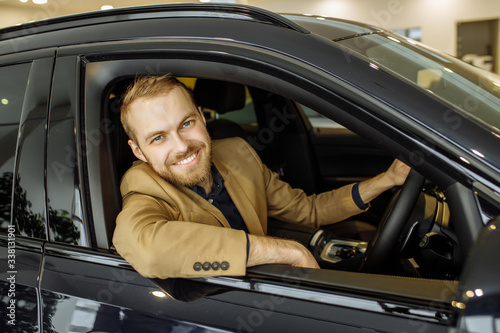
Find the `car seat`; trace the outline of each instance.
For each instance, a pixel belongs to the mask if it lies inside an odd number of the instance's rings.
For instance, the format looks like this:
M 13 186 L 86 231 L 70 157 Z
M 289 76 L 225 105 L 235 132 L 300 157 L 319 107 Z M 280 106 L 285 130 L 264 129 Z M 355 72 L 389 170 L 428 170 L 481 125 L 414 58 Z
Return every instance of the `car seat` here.
M 234 121 L 219 118 L 219 115 L 225 114 L 229 112 L 239 110 L 245 107 L 245 98 L 246 100 L 245 86 L 237 83 L 210 79 L 197 79 L 194 89 L 193 94 L 196 103 L 201 107 L 203 111 L 207 109 L 212 110 L 216 112 L 216 118 L 207 120 L 207 129 L 212 139 L 219 139 L 231 137 L 240 137 L 246 140 L 247 135 L 242 127 Z

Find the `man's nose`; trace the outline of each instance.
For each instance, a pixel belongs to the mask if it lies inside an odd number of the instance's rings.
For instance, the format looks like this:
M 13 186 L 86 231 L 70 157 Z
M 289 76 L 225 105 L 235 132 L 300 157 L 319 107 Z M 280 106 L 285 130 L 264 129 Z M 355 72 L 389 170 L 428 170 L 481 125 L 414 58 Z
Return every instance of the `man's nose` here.
M 172 137 L 173 151 L 178 154 L 186 153 L 189 146 L 187 140 L 181 134 L 177 133 L 176 133 L 172 135 Z

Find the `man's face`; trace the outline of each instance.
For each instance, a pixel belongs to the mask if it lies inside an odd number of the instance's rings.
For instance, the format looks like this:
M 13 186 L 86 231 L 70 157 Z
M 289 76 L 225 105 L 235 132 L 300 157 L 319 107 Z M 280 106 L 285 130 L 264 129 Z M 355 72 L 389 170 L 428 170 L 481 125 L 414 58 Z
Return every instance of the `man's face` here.
M 205 120 L 201 113 L 192 102 L 187 92 L 177 86 L 168 93 L 150 98 L 139 98 L 131 103 L 128 121 L 135 134 L 137 143 L 129 139 L 130 145 L 136 157 L 150 165 L 158 174 L 171 183 L 187 186 L 199 185 L 209 179 L 211 160 L 211 141 L 206 128 Z

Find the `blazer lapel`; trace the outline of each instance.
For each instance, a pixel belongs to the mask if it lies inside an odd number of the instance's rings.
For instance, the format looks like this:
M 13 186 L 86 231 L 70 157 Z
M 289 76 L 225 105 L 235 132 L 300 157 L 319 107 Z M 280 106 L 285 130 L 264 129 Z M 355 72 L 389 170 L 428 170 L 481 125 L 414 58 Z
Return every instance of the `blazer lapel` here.
M 184 186 L 178 186 L 179 189 L 195 203 L 197 208 L 209 213 L 224 227 L 230 228 L 230 224 L 224 216 L 219 209 L 216 208 L 206 200 L 196 193 L 190 189 Z M 202 212 L 198 213 L 194 210 L 191 210 L 192 218 L 197 221 L 199 220 L 198 216 L 206 216 L 206 213 Z
M 214 157 L 213 158 L 213 162 L 224 179 L 224 183 L 227 190 L 236 207 L 240 213 L 247 227 L 250 234 L 261 235 L 265 234 L 258 215 L 250 199 L 241 185 L 237 178 L 232 175 L 232 174 L 221 161 Z

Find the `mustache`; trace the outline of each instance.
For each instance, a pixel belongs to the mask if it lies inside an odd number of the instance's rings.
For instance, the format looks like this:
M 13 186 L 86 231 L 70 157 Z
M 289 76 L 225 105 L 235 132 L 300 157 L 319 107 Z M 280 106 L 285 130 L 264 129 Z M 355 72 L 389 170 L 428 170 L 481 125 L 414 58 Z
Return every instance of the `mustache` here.
M 172 164 L 177 163 L 185 159 L 199 150 L 206 147 L 207 146 L 204 142 L 198 141 L 196 142 L 190 143 L 185 152 L 183 152 L 179 153 L 174 156 L 173 155 L 169 161 L 169 164 Z

